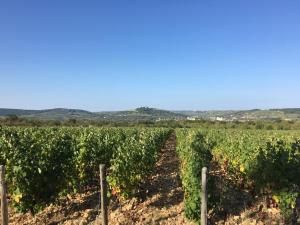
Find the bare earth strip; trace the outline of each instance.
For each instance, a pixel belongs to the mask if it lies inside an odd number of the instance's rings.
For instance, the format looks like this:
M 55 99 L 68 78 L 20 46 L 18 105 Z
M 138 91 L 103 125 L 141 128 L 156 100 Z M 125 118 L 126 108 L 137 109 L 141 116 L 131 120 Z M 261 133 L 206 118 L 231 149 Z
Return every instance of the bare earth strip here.
M 110 221 L 114 224 L 166 224 L 170 225 L 185 224 L 193 224 L 186 221 L 184 217 L 183 192 L 179 175 L 179 161 L 175 153 L 176 141 L 174 133 L 166 143 L 165 147 L 161 150 L 160 158 L 156 166 L 154 174 L 144 187 L 146 193 L 145 201 L 140 202 L 134 199 L 130 202 L 110 213 Z

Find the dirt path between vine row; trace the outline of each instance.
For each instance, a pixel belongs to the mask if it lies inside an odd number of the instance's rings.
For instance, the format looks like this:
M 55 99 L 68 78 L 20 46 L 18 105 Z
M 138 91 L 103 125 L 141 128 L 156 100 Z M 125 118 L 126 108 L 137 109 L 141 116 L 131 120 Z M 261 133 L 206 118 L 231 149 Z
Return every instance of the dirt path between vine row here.
M 176 147 L 176 139 L 175 134 L 172 134 L 166 143 L 160 154 L 160 158 L 156 165 L 156 167 L 153 175 L 142 188 L 143 192 L 142 195 L 145 200 L 140 202 L 134 198 L 130 202 L 110 213 L 109 219 L 112 224 L 166 224 L 170 225 L 185 224 L 190 224 L 184 217 L 184 209 L 183 198 L 184 196 L 179 175 L 179 161 L 176 155 L 175 149 Z
M 185 220 L 184 215 L 183 192 L 179 175 L 179 161 L 176 155 L 176 135 L 172 134 L 161 151 L 160 155 L 153 174 L 140 188 L 141 192 L 136 197 L 124 202 L 119 202 L 115 199 L 110 201 L 109 214 L 109 224 L 118 225 L 141 224 L 145 225 L 149 224 L 180 225 L 189 225 L 194 224 Z M 30 213 L 25 214 L 21 214 L 10 211 L 10 220 L 11 224 L 37 225 L 46 224 L 52 225 L 59 224 L 70 225 L 101 224 L 98 217 L 99 207 L 99 194 L 98 190 L 88 190 L 80 194 L 70 195 L 66 198 L 61 199 L 55 204 L 49 206 L 33 217 Z

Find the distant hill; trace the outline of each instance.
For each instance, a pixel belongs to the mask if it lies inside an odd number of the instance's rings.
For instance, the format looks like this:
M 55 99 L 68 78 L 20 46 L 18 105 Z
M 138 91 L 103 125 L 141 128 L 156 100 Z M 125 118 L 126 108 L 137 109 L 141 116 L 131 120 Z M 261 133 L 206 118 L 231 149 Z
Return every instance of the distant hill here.
M 32 114 L 23 115 L 26 117 L 32 118 L 57 120 L 75 119 L 92 119 L 95 117 L 94 113 L 88 111 L 77 109 L 53 108 L 55 109 L 39 110 L 39 111 Z
M 39 110 L 30 110 L 16 109 L 12 109 L 0 108 L 0 116 L 4 116 L 15 115 L 20 117 L 33 118 L 41 119 L 54 120 L 63 120 L 73 118 L 90 118 L 95 114 L 84 110 L 72 109 L 57 108 L 53 109 Z
M 187 116 L 191 118 L 196 118 L 225 121 L 232 121 L 261 120 L 293 120 L 300 119 L 300 108 L 286 108 L 284 109 L 276 109 L 262 110 L 258 109 L 246 110 L 223 110 L 219 111 L 215 110 L 207 111 L 176 111 L 174 112 L 179 113 Z
M 300 114 L 300 108 L 288 108 L 284 109 L 271 109 L 271 111 L 281 111 L 285 113 L 286 114 Z
M 183 114 L 178 113 L 170 111 L 158 109 L 146 107 L 139 107 L 141 108 L 137 108 L 135 111 L 139 112 L 137 113 L 145 114 L 149 115 L 154 116 L 165 118 L 179 118 L 183 117 Z
M 21 116 L 34 114 L 39 112 L 39 110 L 30 110 L 16 109 L 0 108 L 0 116 L 14 115 Z
M 181 114 L 165 110 L 158 109 L 146 107 L 141 107 L 134 110 L 123 111 L 107 112 L 100 112 L 96 113 L 104 120 L 115 121 L 153 121 L 161 120 L 182 119 L 186 119 L 186 116 Z
M 16 115 L 20 117 L 39 119 L 46 120 L 59 120 L 61 121 L 71 119 L 99 120 L 106 121 L 151 121 L 173 119 L 185 119 L 187 116 L 173 112 L 165 110 L 157 109 L 146 107 L 141 107 L 134 110 L 120 111 L 94 112 L 84 111 L 86 110 L 60 108 L 41 110 L 32 110 L 12 109 L 0 108 L 0 116 L 4 117 L 11 115 Z
M 42 110 L 32 110 L 14 109 L 0 108 L 0 116 L 3 117 L 10 115 L 15 115 L 20 117 L 47 120 L 59 120 L 61 121 L 71 119 L 96 120 L 101 121 L 153 121 L 162 120 L 203 119 L 210 120 L 229 121 L 264 120 L 296 120 L 300 119 L 300 108 L 271 109 L 267 110 L 254 109 L 252 110 L 222 110 L 200 111 L 171 111 L 145 107 L 141 107 L 133 110 L 117 111 L 89 112 L 85 110 L 75 109 L 58 108 Z

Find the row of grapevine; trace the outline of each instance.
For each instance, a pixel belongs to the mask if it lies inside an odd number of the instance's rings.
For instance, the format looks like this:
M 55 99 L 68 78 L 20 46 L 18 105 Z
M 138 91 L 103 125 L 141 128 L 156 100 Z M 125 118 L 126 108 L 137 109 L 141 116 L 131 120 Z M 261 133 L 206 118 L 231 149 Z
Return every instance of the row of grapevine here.
M 228 175 L 235 178 L 236 183 L 242 188 L 252 189 L 257 194 L 268 196 L 272 197 L 278 204 L 284 217 L 289 220 L 295 207 L 300 185 L 300 133 L 293 131 L 241 131 L 234 130 L 230 131 L 221 130 L 211 130 L 207 132 L 207 139 L 215 144 L 212 150 L 215 159 L 226 171 Z
M 99 164 L 105 163 L 109 169 L 109 183 L 114 192 L 126 197 L 135 192 L 137 186 L 152 170 L 158 157 L 158 153 L 170 133 L 170 129 L 150 128 L 152 129 L 132 128 L 5 128 L 1 127 L 0 132 L 0 164 L 6 166 L 6 179 L 8 183 L 9 191 L 13 203 L 16 208 L 23 212 L 29 210 L 36 213 L 46 205 L 56 200 L 59 195 L 78 190 L 82 186 L 92 184 L 97 179 Z
M 278 204 L 284 216 L 289 219 L 295 206 L 299 191 L 300 183 L 300 133 L 296 131 L 267 131 L 225 130 L 179 130 L 177 131 L 178 137 L 178 145 L 177 150 L 182 162 L 182 173 L 183 185 L 185 189 L 186 200 L 186 216 L 191 219 L 198 220 L 200 215 L 199 202 L 200 179 L 201 167 L 209 165 L 207 153 L 203 155 L 203 151 L 211 153 L 213 157 L 213 161 L 217 162 L 226 172 L 240 188 L 244 188 L 252 190 L 257 194 L 271 196 Z M 187 182 L 193 182 L 195 188 L 191 189 Z M 189 155 L 185 152 L 190 151 Z M 209 185 L 213 185 L 212 181 Z
M 212 158 L 212 155 L 210 151 L 211 147 L 205 140 L 205 136 L 201 134 L 201 133 L 194 129 L 176 129 L 177 145 L 176 150 L 181 162 L 180 165 L 182 184 L 184 191 L 185 216 L 191 220 L 200 220 L 200 207 L 201 195 L 200 197 L 201 172 L 202 168 L 208 166 Z

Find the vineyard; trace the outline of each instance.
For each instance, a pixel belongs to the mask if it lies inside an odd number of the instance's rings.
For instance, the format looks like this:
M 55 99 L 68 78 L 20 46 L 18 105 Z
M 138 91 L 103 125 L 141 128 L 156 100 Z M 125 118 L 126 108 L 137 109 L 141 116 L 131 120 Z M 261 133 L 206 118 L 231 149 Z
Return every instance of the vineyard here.
M 184 196 L 184 211 L 185 217 L 192 221 L 200 222 L 200 204 L 201 170 L 204 166 L 209 168 L 208 188 L 208 203 L 211 219 L 224 211 L 224 206 L 228 204 L 229 186 L 233 186 L 237 190 L 249 193 L 250 198 L 263 197 L 267 203 L 279 208 L 282 216 L 287 224 L 299 215 L 298 206 L 300 179 L 300 133 L 296 131 L 274 131 L 231 129 L 176 129 L 174 135 L 174 130 L 165 128 L 82 128 L 78 127 L 34 128 L 2 127 L 0 131 L 0 165 L 6 165 L 6 180 L 11 205 L 19 211 L 35 213 L 39 212 L 62 196 L 83 191 L 85 187 L 99 185 L 99 164 L 105 164 L 108 169 L 109 196 L 116 196 L 120 201 L 137 196 L 142 183 L 150 179 L 160 158 L 161 150 L 166 142 L 172 136 L 174 140 L 174 151 L 179 159 L 179 163 L 175 160 L 180 171 L 180 175 Z
M 8 184 L 8 192 L 11 196 L 13 205 L 19 210 L 23 212 L 30 211 L 34 213 L 39 211 L 48 204 L 55 201 L 60 195 L 78 191 L 82 187 L 97 182 L 100 164 L 106 164 L 109 168 L 109 174 L 108 181 L 113 193 L 125 198 L 135 193 L 139 183 L 150 174 L 157 160 L 159 151 L 170 133 L 169 129 L 125 129 L 69 128 L 0 128 L 0 164 L 6 166 L 6 180 Z
M 177 151 L 181 160 L 181 174 L 184 190 L 185 188 L 185 212 L 187 217 L 194 220 L 199 220 L 200 214 L 200 194 L 199 189 L 201 178 L 201 169 L 204 165 L 210 168 L 212 173 L 210 177 L 208 191 L 210 207 L 213 210 L 220 209 L 224 202 L 224 197 L 228 188 L 224 182 L 216 194 L 216 177 L 212 172 L 221 172 L 226 180 L 230 180 L 230 185 L 234 184 L 239 190 L 246 190 L 252 194 L 253 198 L 256 196 L 263 196 L 274 204 L 278 206 L 287 224 L 297 214 L 296 207 L 300 184 L 299 173 L 300 175 L 300 143 L 299 132 L 293 131 L 257 131 L 235 130 L 204 130 L 185 129 L 177 131 L 178 142 Z M 215 171 L 217 167 L 220 171 Z

